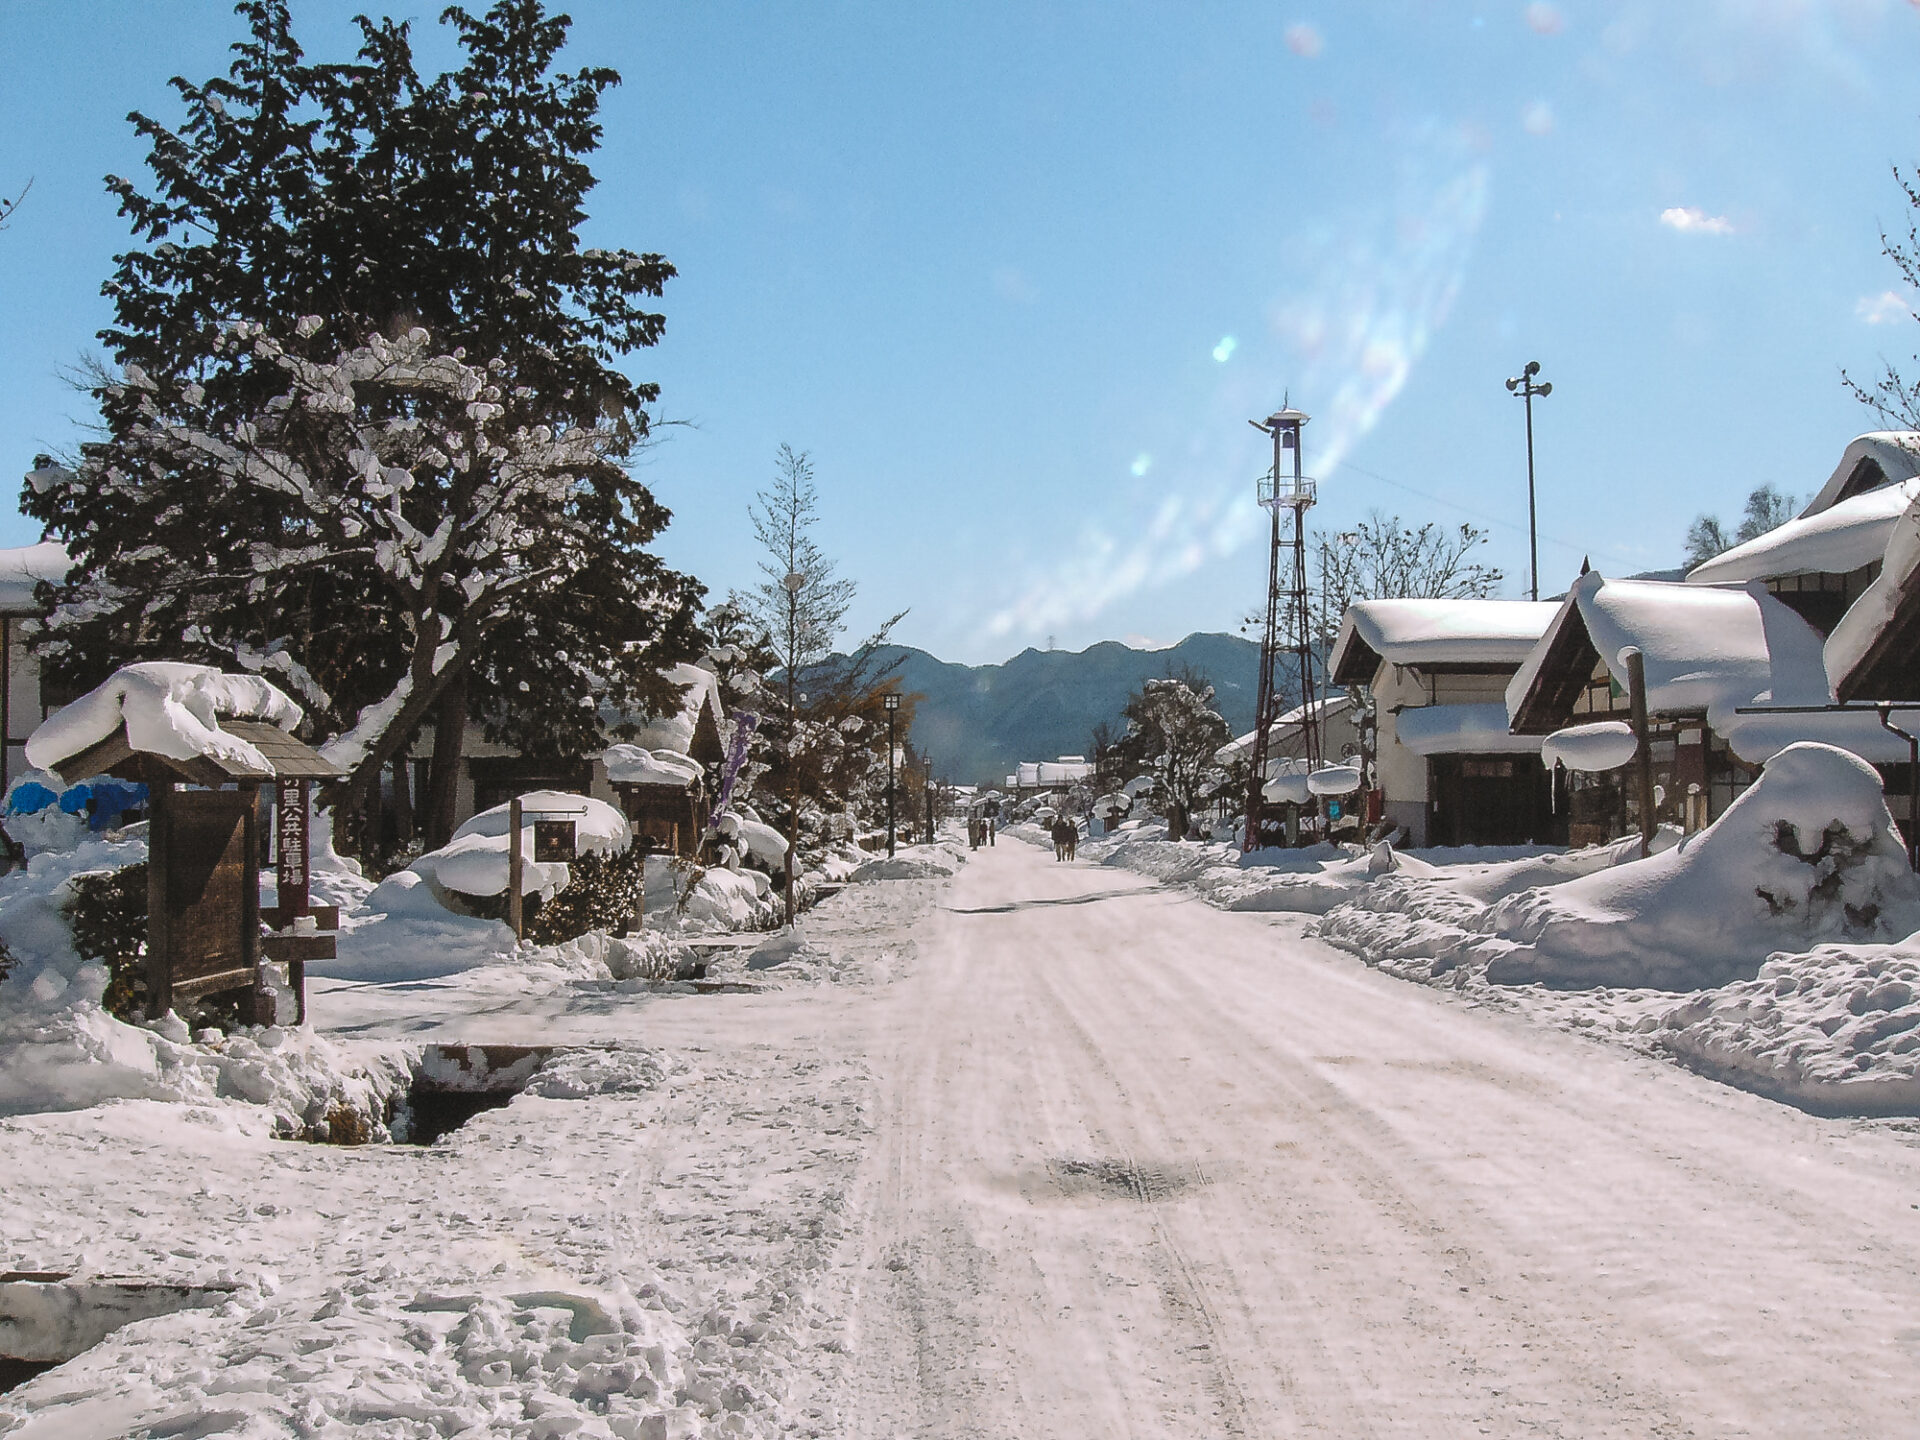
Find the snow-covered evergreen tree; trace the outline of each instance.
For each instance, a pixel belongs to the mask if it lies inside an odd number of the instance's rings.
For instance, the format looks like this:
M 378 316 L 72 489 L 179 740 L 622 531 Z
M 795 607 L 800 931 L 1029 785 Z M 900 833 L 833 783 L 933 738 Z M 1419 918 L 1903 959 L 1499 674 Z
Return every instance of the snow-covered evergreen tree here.
M 608 70 L 553 71 L 569 23 L 534 0 L 501 0 L 482 16 L 446 11 L 463 53 L 459 67 L 428 82 L 416 74 L 406 25 L 362 20 L 363 48 L 353 64 L 309 65 L 291 34 L 285 0 L 247 0 L 248 35 L 227 78 L 177 85 L 187 116 L 177 130 L 140 115 L 154 189 L 111 180 L 138 239 L 106 286 L 115 318 L 102 334 L 117 368 L 97 388 L 106 430 L 63 481 L 29 490 L 24 506 L 70 547 L 78 564 L 48 623 L 43 654 L 54 678 L 89 683 L 119 662 L 162 655 L 273 670 L 304 699 L 323 734 L 354 733 L 358 800 L 439 704 L 461 723 L 467 702 L 501 735 L 559 752 L 580 746 L 607 714 L 672 703 L 658 671 L 691 652 L 697 587 L 646 550 L 669 517 L 623 463 L 645 436 L 655 389 L 623 375 L 614 359 L 657 340 L 664 320 L 646 306 L 674 272 L 660 256 L 579 244 Z M 435 788 L 449 798 L 457 748 L 437 746 Z

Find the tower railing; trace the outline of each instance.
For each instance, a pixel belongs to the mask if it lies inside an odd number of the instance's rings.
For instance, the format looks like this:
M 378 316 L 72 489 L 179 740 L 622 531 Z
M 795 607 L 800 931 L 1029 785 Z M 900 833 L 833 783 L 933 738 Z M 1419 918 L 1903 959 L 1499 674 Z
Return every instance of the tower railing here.
M 1317 483 L 1314 477 L 1283 475 L 1277 479 L 1270 470 L 1257 479 L 1257 498 L 1260 506 L 1271 510 L 1283 508 L 1301 510 L 1313 506 L 1317 500 Z

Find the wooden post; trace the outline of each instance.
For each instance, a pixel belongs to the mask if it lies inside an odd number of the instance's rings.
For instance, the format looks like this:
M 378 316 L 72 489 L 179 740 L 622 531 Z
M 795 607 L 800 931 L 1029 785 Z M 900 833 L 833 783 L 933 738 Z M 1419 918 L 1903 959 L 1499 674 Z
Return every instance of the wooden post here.
M 522 884 L 523 869 L 522 830 L 523 813 L 521 799 L 517 795 L 509 801 L 508 898 L 508 922 L 514 933 L 517 941 L 524 938 L 524 926 Z
M 1650 857 L 1652 841 L 1656 830 L 1654 810 L 1654 785 L 1643 655 L 1638 647 L 1628 646 L 1620 652 L 1628 673 L 1631 722 L 1636 741 L 1636 774 L 1640 821 L 1642 858 Z
M 166 881 L 172 861 L 171 798 L 174 790 L 173 781 L 155 766 L 149 778 L 149 825 L 147 1011 L 149 1020 L 162 1018 L 172 1008 L 171 967 L 171 918 Z

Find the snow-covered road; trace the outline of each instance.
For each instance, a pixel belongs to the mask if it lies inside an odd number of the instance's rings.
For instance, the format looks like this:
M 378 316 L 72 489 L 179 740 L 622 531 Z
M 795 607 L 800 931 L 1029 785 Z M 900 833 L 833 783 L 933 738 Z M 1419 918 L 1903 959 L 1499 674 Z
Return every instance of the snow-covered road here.
M 873 1149 L 855 1191 L 841 1276 L 863 1391 L 838 1407 L 865 1435 L 1648 1435 L 1885 1436 L 1910 1432 L 1920 1383 L 1920 1153 L 1900 1126 L 1817 1120 L 1648 1060 L 1393 980 L 1300 936 L 1297 920 L 1224 914 L 1126 873 L 1054 862 L 1033 847 L 1008 843 L 976 853 L 920 935 L 917 971 L 868 1012 L 881 1098 Z
M 143 1100 L 0 1119 L 0 1266 L 236 1284 L 222 1307 L 137 1322 L 0 1399 L 0 1433 L 26 1440 L 152 1435 L 695 1440 L 699 1437 L 1656 1436 L 1885 1437 L 1912 1433 L 1920 1388 L 1920 1124 L 1816 1119 L 1612 1045 L 1377 972 L 1301 933 L 1303 918 L 1222 911 L 1128 871 L 1076 864 L 1003 837 L 945 881 L 857 884 L 806 918 L 806 955 L 761 976 L 779 989 L 702 996 L 631 991 L 537 964 L 496 964 L 431 981 L 315 986 L 315 1023 L 341 1040 L 510 1042 L 567 1048 L 522 1095 L 428 1148 L 277 1141 L 260 1104 Z

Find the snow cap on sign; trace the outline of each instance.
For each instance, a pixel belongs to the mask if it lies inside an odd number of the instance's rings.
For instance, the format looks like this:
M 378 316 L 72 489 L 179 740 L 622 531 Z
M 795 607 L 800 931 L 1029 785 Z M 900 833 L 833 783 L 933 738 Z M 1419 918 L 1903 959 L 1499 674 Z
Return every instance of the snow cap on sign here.
M 520 797 L 523 810 L 521 844 L 523 894 L 536 893 L 548 898 L 566 887 L 571 877 L 566 863 L 534 861 L 535 821 L 547 818 L 570 820 L 574 823 L 576 854 L 609 854 L 626 850 L 633 836 L 626 819 L 614 807 L 591 797 L 566 792 L 534 791 Z M 477 814 L 458 828 L 446 846 L 420 856 L 409 869 L 445 889 L 476 897 L 504 894 L 509 884 L 510 805 L 503 804 Z
M 1637 741 L 1627 722 L 1609 720 L 1567 727 L 1543 738 L 1541 749 L 1542 761 L 1549 766 L 1559 763 L 1572 772 L 1597 773 L 1615 769 L 1632 761 L 1637 751 Z
M 1343 765 L 1339 766 L 1324 766 L 1312 772 L 1306 777 L 1308 790 L 1312 795 L 1336 797 L 1350 794 L 1360 789 L 1362 777 L 1358 766 Z
M 220 729 L 220 719 L 261 721 L 290 732 L 301 721 L 303 710 L 273 684 L 257 676 L 225 674 L 207 666 L 175 662 L 142 662 L 119 669 L 108 680 L 44 721 L 26 742 L 28 763 L 47 770 L 115 736 L 123 728 L 133 751 L 179 761 L 204 758 L 227 762 L 261 774 L 273 774 L 273 767 L 255 746 Z

